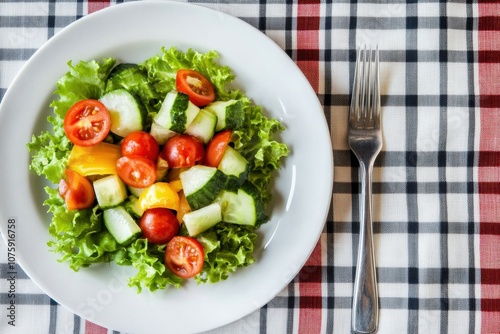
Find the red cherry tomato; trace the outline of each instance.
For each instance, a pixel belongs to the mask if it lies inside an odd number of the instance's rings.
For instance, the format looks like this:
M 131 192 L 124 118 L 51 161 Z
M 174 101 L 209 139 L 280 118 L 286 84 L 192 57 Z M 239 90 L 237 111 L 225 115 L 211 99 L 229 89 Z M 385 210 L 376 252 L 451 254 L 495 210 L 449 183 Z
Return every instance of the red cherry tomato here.
M 176 77 L 176 87 L 177 91 L 181 92 L 188 95 L 191 102 L 197 106 L 201 107 L 207 105 L 215 99 L 215 93 L 212 84 L 200 73 L 196 71 L 192 70 L 186 70 L 182 69 L 178 71 Z
M 157 142 L 153 136 L 146 132 L 142 131 L 136 131 L 127 135 L 124 139 L 121 146 L 122 148 L 122 156 L 130 156 L 137 155 L 145 157 L 155 162 L 159 153 L 159 146 Z
M 175 236 L 167 245 L 165 253 L 165 265 L 169 268 L 171 272 L 180 277 L 185 279 L 193 277 L 200 273 L 203 267 L 204 261 L 204 251 L 202 245 L 195 238 L 184 236 Z
M 204 156 L 204 147 L 202 142 L 196 138 L 185 134 L 180 134 L 169 139 L 165 144 L 161 154 L 163 159 L 167 161 L 169 167 L 174 168 L 190 167 L 195 165 L 196 163 L 201 162 Z
M 177 235 L 179 228 L 179 223 L 175 214 L 171 210 L 164 208 L 153 208 L 145 211 L 139 222 L 139 226 L 141 229 L 144 237 L 150 242 L 156 244 L 167 244 L 171 239 Z
M 59 193 L 64 200 L 69 211 L 70 210 L 80 210 L 90 208 L 94 204 L 95 196 L 92 185 L 88 179 L 78 173 L 66 168 L 65 173 L 65 178 L 61 179 L 59 185 Z
M 72 143 L 79 146 L 92 146 L 104 140 L 110 131 L 111 124 L 111 120 L 109 112 L 105 106 L 97 100 L 87 99 L 75 103 L 68 111 L 64 119 L 63 127 L 67 136 Z
M 211 167 L 216 167 L 218 166 L 227 147 L 231 140 L 232 132 L 231 130 L 225 130 L 216 134 L 212 139 L 207 145 L 205 157 L 204 164 Z
M 153 184 L 156 180 L 156 168 L 155 163 L 151 160 L 142 156 L 124 156 L 117 160 L 116 164 L 116 168 L 118 176 L 128 185 L 134 187 L 141 188 L 145 188 Z

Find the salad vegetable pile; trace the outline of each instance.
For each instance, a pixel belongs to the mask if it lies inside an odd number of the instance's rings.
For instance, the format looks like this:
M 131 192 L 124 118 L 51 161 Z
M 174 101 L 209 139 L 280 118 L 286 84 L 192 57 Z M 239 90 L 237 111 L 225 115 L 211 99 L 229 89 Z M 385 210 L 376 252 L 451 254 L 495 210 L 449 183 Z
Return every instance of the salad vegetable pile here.
M 140 292 L 144 287 L 152 291 L 170 286 L 179 287 L 184 279 L 194 278 L 197 283 L 216 282 L 225 279 L 238 268 L 252 264 L 254 259 L 253 253 L 257 238 L 256 228 L 267 221 L 265 210 L 270 201 L 273 175 L 289 151 L 286 145 L 274 138 L 285 127 L 277 120 L 265 117 L 262 108 L 252 103 L 241 90 L 227 88 L 234 76 L 230 68 L 217 64 L 217 51 L 200 53 L 191 49 L 183 52 L 175 48 L 162 48 L 161 52 L 139 64 L 117 63 L 117 59 L 109 58 L 99 61 L 81 61 L 75 65 L 69 62 L 69 71 L 57 81 L 56 99 L 50 104 L 54 112 L 48 119 L 53 129 L 33 136 L 28 148 L 32 155 L 31 169 L 55 185 L 44 188 L 49 197 L 44 203 L 53 217 L 48 230 L 52 237 L 48 244 L 51 250 L 60 254 L 60 262 L 67 262 L 74 271 L 93 264 L 113 261 L 119 265 L 133 266 L 138 271 L 128 282 Z

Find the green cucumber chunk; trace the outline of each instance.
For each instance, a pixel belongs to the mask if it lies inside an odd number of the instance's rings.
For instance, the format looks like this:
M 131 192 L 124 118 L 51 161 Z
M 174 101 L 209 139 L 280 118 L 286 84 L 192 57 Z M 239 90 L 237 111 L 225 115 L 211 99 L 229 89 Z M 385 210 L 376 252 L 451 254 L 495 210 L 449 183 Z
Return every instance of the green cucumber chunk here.
M 187 128 L 191 123 L 199 112 L 199 108 L 189 101 L 189 96 L 183 93 L 172 91 L 167 94 L 160 110 L 154 119 L 154 122 L 166 129 L 179 133 L 184 133 Z
M 98 204 L 99 204 L 100 208 L 104 209 L 116 206 L 124 202 L 127 197 L 127 188 L 124 182 L 116 175 L 109 175 L 104 177 L 93 182 L 93 186 Z
M 216 101 L 211 103 L 204 108 L 213 112 L 214 112 L 217 117 L 217 122 L 215 131 L 218 132 L 225 129 L 236 129 L 240 128 L 243 124 L 245 116 L 242 103 L 240 100 L 236 100 L 232 99 L 227 101 Z
M 140 188 L 129 186 L 127 186 L 128 189 L 131 194 L 137 197 L 141 197 L 139 196 L 147 189 L 145 188 Z
M 254 185 L 247 181 L 243 186 L 235 191 L 222 190 L 220 194 L 215 201 L 220 204 L 222 212 L 222 219 L 224 222 L 242 225 L 249 225 L 254 226 L 258 224 L 263 223 L 266 219 L 264 208 L 260 195 Z
M 228 145 L 225 151 L 217 168 L 223 172 L 227 177 L 228 175 L 226 188 L 231 189 L 237 188 L 243 184 L 248 177 L 249 169 L 249 164 L 247 160 L 236 150 Z
M 206 145 L 212 138 L 215 132 L 215 128 L 217 123 L 217 116 L 212 111 L 204 109 L 200 109 L 200 111 L 186 130 L 185 133 L 195 137 L 201 140 Z
M 153 122 L 151 126 L 150 133 L 155 139 L 159 145 L 164 145 L 167 141 L 167 140 L 176 135 L 177 135 L 177 133 L 161 126 L 155 122 Z
M 201 208 L 197 210 L 186 213 L 183 217 L 184 223 L 190 236 L 195 236 L 209 229 L 222 220 L 222 216 L 221 207 L 218 203 L 213 203 L 209 205 Z
M 146 110 L 140 101 L 139 101 L 130 93 L 124 89 L 117 89 L 105 94 L 100 98 L 100 102 L 104 104 L 110 113 L 111 119 L 111 132 L 119 136 L 124 137 L 132 132 L 143 130 L 146 122 L 147 116 Z
M 138 197 L 134 196 L 135 195 L 130 195 L 125 201 L 123 205 L 123 206 L 130 215 L 136 218 L 139 218 L 143 216 L 144 210 L 141 209 L 138 203 Z
M 132 217 L 122 206 L 117 206 L 119 207 L 110 208 L 103 211 L 103 217 L 104 223 L 106 227 L 111 234 L 116 240 L 120 244 L 125 245 L 129 244 L 142 234 L 142 232 L 140 228 Z
M 224 174 L 216 168 L 200 165 L 196 165 L 183 172 L 179 175 L 183 188 L 184 193 L 189 204 L 192 210 L 196 210 L 213 202 L 224 184 Z

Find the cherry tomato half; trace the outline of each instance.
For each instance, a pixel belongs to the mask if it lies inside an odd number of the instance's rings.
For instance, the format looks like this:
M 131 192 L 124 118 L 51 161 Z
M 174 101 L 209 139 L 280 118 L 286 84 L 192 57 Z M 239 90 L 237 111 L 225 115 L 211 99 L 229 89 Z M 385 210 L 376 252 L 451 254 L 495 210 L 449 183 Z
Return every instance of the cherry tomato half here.
M 123 182 L 132 187 L 141 188 L 145 188 L 152 185 L 156 180 L 156 168 L 155 163 L 151 160 L 142 156 L 136 156 L 124 156 L 117 160 L 116 165 L 117 174 L 121 178 Z
M 145 157 L 155 162 L 159 153 L 159 146 L 157 142 L 153 136 L 147 132 L 143 131 L 136 131 L 127 135 L 124 139 L 122 143 L 122 156 L 128 156 L 137 155 Z
M 65 202 L 68 210 L 80 210 L 89 208 L 93 205 L 95 198 L 93 187 L 88 179 L 76 172 L 66 168 L 65 173 L 65 178 L 61 179 L 58 188 L 59 193 Z
M 191 102 L 197 106 L 201 107 L 207 105 L 215 99 L 215 93 L 212 85 L 207 78 L 206 78 L 200 73 L 196 71 L 192 70 L 186 70 L 182 69 L 178 71 L 176 77 L 176 87 L 177 91 L 181 92 L 188 95 Z
M 111 123 L 110 115 L 108 109 L 100 102 L 96 100 L 88 99 L 75 103 L 68 111 L 64 119 L 63 127 L 67 136 L 72 143 L 79 146 L 92 146 L 104 140 L 110 131 Z
M 204 251 L 202 246 L 194 237 L 180 236 L 176 236 L 171 239 L 167 245 L 165 253 L 165 265 L 176 275 L 185 279 L 193 277 L 200 273 L 203 267 L 204 261 Z
M 161 153 L 162 157 L 167 161 L 169 167 L 174 168 L 190 167 L 195 165 L 196 163 L 201 162 L 204 156 L 204 147 L 202 142 L 196 138 L 185 134 L 180 134 L 169 139 L 165 144 Z
M 216 134 L 212 139 L 207 145 L 205 157 L 204 164 L 211 167 L 216 167 L 218 166 L 227 147 L 231 140 L 232 132 L 231 130 L 225 130 Z
M 175 214 L 171 210 L 164 208 L 153 208 L 145 211 L 139 222 L 139 226 L 141 229 L 144 237 L 146 237 L 149 242 L 156 244 L 167 244 L 171 239 L 177 235 L 179 228 L 179 223 Z

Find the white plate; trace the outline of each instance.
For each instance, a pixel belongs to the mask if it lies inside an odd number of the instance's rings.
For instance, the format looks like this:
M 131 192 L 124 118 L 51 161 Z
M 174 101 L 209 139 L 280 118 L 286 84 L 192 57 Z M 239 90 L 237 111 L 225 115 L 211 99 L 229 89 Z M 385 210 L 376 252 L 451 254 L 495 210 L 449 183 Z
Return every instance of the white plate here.
M 159 333 L 167 329 L 176 333 L 205 331 L 233 322 L 266 304 L 292 280 L 309 257 L 322 231 L 330 205 L 333 176 L 333 162 L 330 136 L 321 105 L 305 77 L 284 51 L 258 30 L 236 18 L 201 6 L 166 2 L 133 2 L 112 7 L 83 18 L 65 28 L 38 50 L 20 72 L 6 93 L 0 108 L 0 155 L 2 159 L 0 178 L 0 229 L 5 240 L 7 232 L 7 219 L 16 219 L 16 238 L 17 260 L 28 275 L 52 298 L 75 313 L 102 326 L 130 333 Z M 135 270 L 116 266 L 98 265 L 74 273 L 66 263 L 57 262 L 58 255 L 49 252 L 46 242 L 50 239 L 47 228 L 51 218 L 42 205 L 44 199 L 43 180 L 28 170 L 30 158 L 25 147 L 33 134 L 38 134 L 46 125 L 46 118 L 51 112 L 49 106 L 57 79 L 67 72 L 67 62 L 114 57 L 123 62 L 140 62 L 159 52 L 161 46 L 175 46 L 181 49 L 192 48 L 199 51 L 217 50 L 221 56 L 219 63 L 232 67 L 237 77 L 236 82 L 256 104 L 262 105 L 270 116 L 280 119 L 288 129 L 281 135 L 292 151 L 277 178 L 271 220 L 261 228 L 256 264 L 238 271 L 227 280 L 218 284 L 198 286 L 192 282 L 179 289 L 169 289 L 153 293 L 146 291 L 140 294 L 127 286 L 127 279 Z

